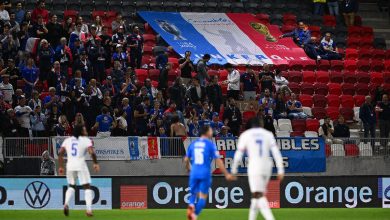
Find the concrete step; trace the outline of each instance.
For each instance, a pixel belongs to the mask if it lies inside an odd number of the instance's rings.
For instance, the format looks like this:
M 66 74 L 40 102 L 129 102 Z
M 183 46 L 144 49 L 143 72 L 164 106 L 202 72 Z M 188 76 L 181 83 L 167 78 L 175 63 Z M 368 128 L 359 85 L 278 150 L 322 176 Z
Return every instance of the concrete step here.
M 364 19 L 363 20 L 363 25 L 365 26 L 369 26 L 374 28 L 375 29 L 388 29 L 390 28 L 390 24 L 389 21 L 372 21 Z
M 379 11 L 379 9 L 377 3 L 359 3 L 359 12 L 366 11 Z

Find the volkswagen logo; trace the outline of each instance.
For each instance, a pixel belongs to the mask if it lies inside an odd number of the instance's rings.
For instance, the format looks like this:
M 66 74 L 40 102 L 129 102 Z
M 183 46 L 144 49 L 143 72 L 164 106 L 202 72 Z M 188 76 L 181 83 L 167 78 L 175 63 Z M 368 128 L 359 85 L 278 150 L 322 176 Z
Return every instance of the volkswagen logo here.
M 24 193 L 24 197 L 26 202 L 31 208 L 38 209 L 44 208 L 48 203 L 50 200 L 51 195 L 49 187 L 44 183 L 40 181 L 36 181 L 32 182 L 28 185 L 27 186 Z

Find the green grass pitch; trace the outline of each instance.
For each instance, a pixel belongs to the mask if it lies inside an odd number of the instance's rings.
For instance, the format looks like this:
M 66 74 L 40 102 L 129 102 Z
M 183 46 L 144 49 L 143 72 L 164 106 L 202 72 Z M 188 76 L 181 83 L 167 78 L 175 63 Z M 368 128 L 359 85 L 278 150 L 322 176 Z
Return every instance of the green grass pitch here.
M 94 211 L 94 218 L 86 218 L 84 211 L 78 210 L 71 210 L 69 218 L 64 216 L 60 210 L 40 211 L 13 211 L 9 210 L 5 211 L 0 211 L 0 220 L 63 220 L 67 219 L 70 220 L 86 219 L 101 220 L 182 220 L 186 219 L 186 210 L 182 209 L 173 209 L 169 210 L 165 209 L 150 209 L 146 210 L 98 210 Z M 277 220 L 343 220 L 347 219 L 356 220 L 390 220 L 390 209 L 363 208 L 361 209 L 332 209 L 318 208 L 306 209 L 300 208 L 298 209 L 273 209 L 273 212 Z M 247 220 L 248 209 L 227 209 L 223 210 L 209 209 L 205 209 L 199 218 L 199 220 Z M 259 215 L 258 220 L 262 219 Z

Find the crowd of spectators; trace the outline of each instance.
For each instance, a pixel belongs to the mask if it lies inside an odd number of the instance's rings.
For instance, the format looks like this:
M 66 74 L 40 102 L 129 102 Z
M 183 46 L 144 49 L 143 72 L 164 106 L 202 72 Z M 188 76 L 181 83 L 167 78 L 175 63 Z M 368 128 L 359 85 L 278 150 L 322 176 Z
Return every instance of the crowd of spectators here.
M 355 16 L 359 8 L 359 5 L 358 0 L 313 0 L 313 14 L 316 15 L 324 15 L 327 4 L 328 10 L 330 15 L 336 16 L 338 20 L 341 12 L 342 15 L 346 26 L 353 26 L 355 22 Z

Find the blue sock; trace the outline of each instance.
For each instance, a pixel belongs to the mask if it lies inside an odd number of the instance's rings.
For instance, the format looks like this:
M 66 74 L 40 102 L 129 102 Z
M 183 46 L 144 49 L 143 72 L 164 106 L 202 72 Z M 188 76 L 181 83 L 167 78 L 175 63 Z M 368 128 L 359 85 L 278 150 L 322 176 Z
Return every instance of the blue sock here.
M 192 193 L 189 198 L 189 205 L 194 205 L 196 200 L 196 196 L 197 198 L 196 193 Z
M 199 198 L 197 203 L 195 207 L 195 214 L 198 216 L 201 212 L 203 208 L 204 208 L 206 204 L 206 200 L 203 198 Z

